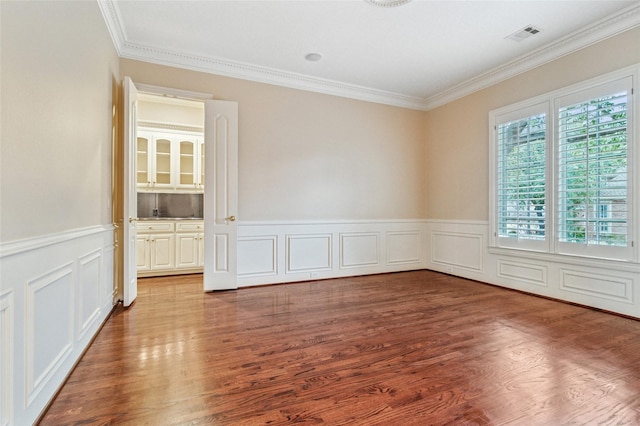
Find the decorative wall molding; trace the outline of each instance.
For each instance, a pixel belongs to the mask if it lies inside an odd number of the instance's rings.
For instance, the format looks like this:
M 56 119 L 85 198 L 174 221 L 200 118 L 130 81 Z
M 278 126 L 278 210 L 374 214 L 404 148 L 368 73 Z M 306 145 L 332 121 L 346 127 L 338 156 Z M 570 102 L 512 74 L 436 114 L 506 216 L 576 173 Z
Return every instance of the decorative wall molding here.
M 27 405 L 31 404 L 71 352 L 74 332 L 73 328 L 74 282 L 74 264 L 70 262 L 42 275 L 27 283 L 25 323 L 26 327 L 25 344 L 25 368 L 26 392 L 25 397 Z
M 418 110 L 429 110 L 483 89 L 594 44 L 640 25 L 640 5 L 636 4 L 620 12 L 573 33 L 562 39 L 428 98 L 422 98 L 384 91 L 256 65 L 219 58 L 172 51 L 163 47 L 139 44 L 130 42 L 124 28 L 117 5 L 114 0 L 97 0 L 117 52 L 120 57 L 171 66 L 252 81 L 378 103 Z
M 483 255 L 484 239 L 482 234 L 454 232 L 431 231 L 431 261 L 436 264 L 446 265 L 447 272 L 451 272 L 451 267 L 466 269 L 481 272 L 483 271 Z
M 238 270 L 243 272 L 244 277 L 258 277 L 278 274 L 278 235 L 266 235 L 262 236 L 238 238 L 238 251 L 244 254 L 238 261 Z
M 332 234 L 321 234 L 317 235 L 309 234 L 303 234 L 301 235 L 286 235 L 286 273 L 293 273 L 317 271 L 330 270 L 332 267 Z
M 340 233 L 340 269 L 374 266 L 380 264 L 380 245 L 379 241 L 380 237 L 380 233 L 370 232 L 361 232 L 357 233 Z
M 548 284 L 548 268 L 546 265 L 534 264 L 511 259 L 498 259 L 497 276 L 504 279 L 521 281 L 546 287 Z
M 457 85 L 425 100 L 425 110 L 433 109 L 470 94 L 489 87 L 545 64 L 548 63 L 631 29 L 640 26 L 640 4 L 636 4 L 620 12 L 570 34 L 559 40 L 542 47 L 505 64 Z
M 4 243 L 0 243 L 0 258 L 2 258 L 14 255 L 47 247 L 48 246 L 68 242 L 74 239 L 80 239 L 97 235 L 106 231 L 113 232 L 114 228 L 113 225 L 101 225 L 91 227 L 69 230 L 58 233 L 19 240 Z
M 425 268 L 426 221 L 422 220 L 361 220 L 357 221 L 291 221 L 239 222 L 238 227 L 238 283 L 240 287 L 246 286 L 360 275 L 418 269 Z
M 427 269 L 433 270 L 517 290 L 640 318 L 640 263 L 624 262 L 526 251 L 491 248 L 487 246 L 489 227 L 487 222 L 451 221 L 428 220 L 426 231 L 429 237 Z
M 102 266 L 102 250 L 96 249 L 82 256 L 78 259 L 79 267 L 78 277 L 79 276 L 77 303 L 77 317 L 76 321 L 77 325 L 76 333 L 78 338 L 82 338 L 88 332 L 97 321 L 100 312 L 101 278 L 102 274 L 101 270 Z
M 412 230 L 400 232 L 396 231 L 387 232 L 387 264 L 408 264 L 420 262 L 422 249 L 421 245 L 420 230 Z
M 577 270 L 566 268 L 561 268 L 561 272 L 560 289 L 567 291 L 598 298 L 605 298 L 631 304 L 633 303 L 633 280 L 626 277 L 615 274 L 611 274 L 611 271 L 606 275 L 585 270 Z
M 50 401 L 113 308 L 114 233 L 111 224 L 67 231 L 51 235 L 3 244 L 0 260 L 0 278 L 3 292 L 0 296 L 0 327 L 2 331 L 0 354 L 0 390 L 2 394 L 0 424 L 33 424 Z

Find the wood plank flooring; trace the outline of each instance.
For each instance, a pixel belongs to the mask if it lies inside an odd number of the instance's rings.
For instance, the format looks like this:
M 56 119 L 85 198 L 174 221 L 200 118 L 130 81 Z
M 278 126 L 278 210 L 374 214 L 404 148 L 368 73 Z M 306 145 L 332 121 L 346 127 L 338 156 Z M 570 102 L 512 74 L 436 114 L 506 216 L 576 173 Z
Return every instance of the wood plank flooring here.
M 41 425 L 92 424 L 169 425 L 196 424 L 231 425 L 274 425 L 298 423 L 322 423 L 332 425 L 635 425 L 640 424 L 640 321 L 553 301 L 429 271 L 410 272 L 250 288 L 214 293 L 202 293 L 202 275 L 139 279 L 138 300 L 130 310 L 116 309 L 41 421 Z

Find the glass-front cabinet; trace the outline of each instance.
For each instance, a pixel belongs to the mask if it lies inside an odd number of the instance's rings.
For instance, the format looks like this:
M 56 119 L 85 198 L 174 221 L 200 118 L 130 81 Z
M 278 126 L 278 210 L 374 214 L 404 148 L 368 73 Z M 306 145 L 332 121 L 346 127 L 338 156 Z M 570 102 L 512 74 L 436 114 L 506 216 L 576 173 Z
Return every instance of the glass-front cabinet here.
M 200 191 L 204 189 L 204 146 L 202 138 L 186 136 L 182 136 L 179 140 L 178 144 L 179 148 L 178 161 L 178 182 L 177 187 L 183 189 L 194 189 Z
M 139 191 L 176 190 L 182 192 L 202 192 L 204 188 L 204 144 L 202 135 L 196 134 L 161 132 L 150 130 L 139 130 L 137 140 L 137 186 Z

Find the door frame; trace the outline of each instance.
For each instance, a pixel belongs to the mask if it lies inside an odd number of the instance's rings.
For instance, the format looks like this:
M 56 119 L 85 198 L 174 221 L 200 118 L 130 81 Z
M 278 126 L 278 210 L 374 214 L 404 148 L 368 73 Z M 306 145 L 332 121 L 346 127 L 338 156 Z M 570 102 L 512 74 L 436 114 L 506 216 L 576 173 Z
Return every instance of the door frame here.
M 117 212 L 114 216 L 115 239 L 114 244 L 115 256 L 117 266 L 115 272 L 117 276 L 116 287 L 117 300 L 124 301 L 124 287 L 129 284 L 126 281 L 126 269 L 121 265 L 127 255 L 135 263 L 135 246 L 131 248 L 123 235 L 123 227 L 129 224 L 128 212 L 125 211 L 127 193 L 129 188 L 125 188 L 124 174 L 129 173 L 127 170 L 123 170 L 123 152 L 127 147 L 127 136 L 123 125 L 119 144 L 120 149 L 114 149 L 112 173 L 121 175 L 122 179 L 112 179 L 115 184 L 112 193 L 112 205 L 115 210 L 118 205 Z M 143 94 L 202 102 L 214 99 L 212 94 L 172 88 L 141 83 L 131 80 L 138 94 Z M 122 100 L 123 112 L 120 117 L 128 112 L 126 100 Z M 136 185 L 136 179 L 130 179 L 132 185 Z M 121 82 L 123 94 L 125 77 Z M 137 221 L 137 217 L 132 220 Z

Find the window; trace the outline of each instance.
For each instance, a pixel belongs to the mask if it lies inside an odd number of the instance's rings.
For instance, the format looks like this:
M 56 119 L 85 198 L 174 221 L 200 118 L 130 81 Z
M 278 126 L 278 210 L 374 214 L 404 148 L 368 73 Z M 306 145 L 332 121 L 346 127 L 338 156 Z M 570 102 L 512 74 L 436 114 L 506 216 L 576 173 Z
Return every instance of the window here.
M 632 201 L 633 191 L 640 190 L 631 186 L 632 120 L 632 77 L 624 77 L 571 91 L 566 91 L 539 98 L 537 104 L 508 107 L 491 113 L 492 129 L 492 205 L 493 246 L 526 249 L 548 252 L 629 260 L 632 256 Z
M 519 111 L 514 115 L 521 118 L 513 119 L 512 113 L 501 118 L 496 126 L 497 138 L 497 192 L 498 196 L 497 231 L 499 238 L 505 239 L 505 244 L 509 245 L 510 240 L 532 248 L 546 241 L 547 229 L 546 207 L 547 203 L 546 178 L 547 136 L 547 120 L 546 105 L 542 105 L 523 111 Z

